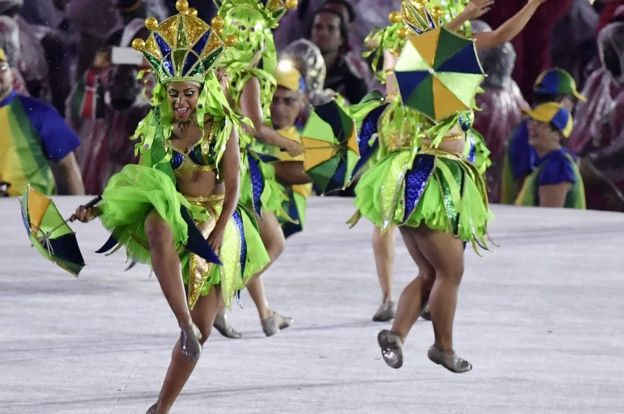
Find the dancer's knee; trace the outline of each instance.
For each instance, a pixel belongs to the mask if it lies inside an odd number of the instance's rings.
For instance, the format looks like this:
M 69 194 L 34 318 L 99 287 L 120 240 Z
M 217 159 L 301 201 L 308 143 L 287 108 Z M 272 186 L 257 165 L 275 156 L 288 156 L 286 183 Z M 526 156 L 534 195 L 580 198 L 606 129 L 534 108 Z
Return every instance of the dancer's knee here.
M 150 213 L 145 221 L 145 232 L 151 246 L 152 245 L 159 242 L 167 241 L 171 236 L 171 232 L 167 224 L 158 214 L 154 213 Z
M 211 333 L 212 329 L 212 324 L 204 324 L 201 326 L 199 326 L 200 334 L 201 332 L 201 337 L 199 341 L 202 345 L 207 341 Z

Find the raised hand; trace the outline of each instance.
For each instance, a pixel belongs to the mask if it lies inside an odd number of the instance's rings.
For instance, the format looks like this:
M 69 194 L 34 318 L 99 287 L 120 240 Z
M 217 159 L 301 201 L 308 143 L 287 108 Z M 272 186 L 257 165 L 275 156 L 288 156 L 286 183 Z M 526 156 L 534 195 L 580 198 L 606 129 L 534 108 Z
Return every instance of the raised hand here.
M 469 20 L 477 19 L 489 11 L 494 3 L 494 0 L 472 0 L 464 7 L 463 13 L 467 14 Z

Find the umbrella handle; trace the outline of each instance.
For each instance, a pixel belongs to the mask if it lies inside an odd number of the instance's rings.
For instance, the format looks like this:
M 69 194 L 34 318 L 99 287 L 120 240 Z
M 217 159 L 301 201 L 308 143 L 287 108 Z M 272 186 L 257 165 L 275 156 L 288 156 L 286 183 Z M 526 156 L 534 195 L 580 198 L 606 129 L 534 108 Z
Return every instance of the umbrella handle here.
M 87 209 L 94 207 L 96 204 L 102 200 L 102 196 L 98 195 L 87 203 L 84 207 Z M 52 233 L 59 228 L 71 221 L 74 216 L 74 214 L 67 219 L 46 233 L 48 235 Z
M 87 210 L 88 209 L 93 207 L 102 200 L 102 196 L 100 195 L 98 195 L 90 201 L 84 206 Z

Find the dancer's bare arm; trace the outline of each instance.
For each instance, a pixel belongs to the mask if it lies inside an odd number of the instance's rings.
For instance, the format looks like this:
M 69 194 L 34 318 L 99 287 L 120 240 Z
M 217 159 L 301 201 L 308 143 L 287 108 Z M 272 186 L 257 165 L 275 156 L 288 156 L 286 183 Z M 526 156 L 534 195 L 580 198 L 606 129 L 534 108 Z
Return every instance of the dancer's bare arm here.
M 445 26 L 445 28 L 451 31 L 455 31 L 459 30 L 464 23 L 471 20 L 476 19 L 480 17 L 484 14 L 488 12 L 494 3 L 494 0 L 473 0 L 464 7 L 461 13 Z
M 208 242 L 216 252 L 221 246 L 226 226 L 233 214 L 239 199 L 240 155 L 238 137 L 237 132 L 233 130 L 226 147 L 221 163 L 220 171 L 225 185 L 224 204 L 220 215 L 213 230 L 208 238 Z
M 260 141 L 266 144 L 272 145 L 282 149 L 292 156 L 300 155 L 303 151 L 303 147 L 297 143 L 281 136 L 272 128 L 264 124 L 264 116 L 261 104 L 261 92 L 259 80 L 253 77 L 244 85 L 240 100 L 240 105 L 242 114 L 251 119 L 254 129 L 254 136 Z
M 495 47 L 510 41 L 516 37 L 520 31 L 522 31 L 541 4 L 549 0 L 528 0 L 527 4 L 513 16 L 506 21 L 496 29 L 490 32 L 478 33 L 474 35 L 477 50 L 481 50 Z

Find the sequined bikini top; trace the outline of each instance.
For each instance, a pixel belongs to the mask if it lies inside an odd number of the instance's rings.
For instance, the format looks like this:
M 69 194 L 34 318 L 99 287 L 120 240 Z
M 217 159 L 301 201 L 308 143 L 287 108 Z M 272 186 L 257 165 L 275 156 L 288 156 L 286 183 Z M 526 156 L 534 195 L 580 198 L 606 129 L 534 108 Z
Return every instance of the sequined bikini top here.
M 212 171 L 216 169 L 215 161 L 217 154 L 215 146 L 216 142 L 215 135 L 218 125 L 214 122 L 207 137 L 205 136 L 201 139 L 189 150 L 185 153 L 177 150 L 171 146 L 172 152 L 170 163 L 175 173 L 183 173 L 199 171 Z

